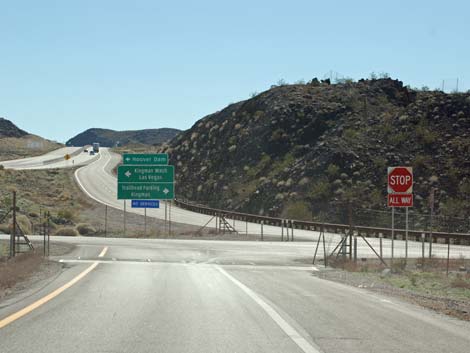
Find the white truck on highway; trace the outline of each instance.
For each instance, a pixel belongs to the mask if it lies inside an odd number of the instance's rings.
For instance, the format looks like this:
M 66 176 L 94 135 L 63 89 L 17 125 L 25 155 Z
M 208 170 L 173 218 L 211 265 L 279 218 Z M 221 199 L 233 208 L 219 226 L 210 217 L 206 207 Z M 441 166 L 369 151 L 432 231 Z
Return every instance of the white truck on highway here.
M 96 142 L 94 143 L 93 144 L 93 151 L 96 153 L 100 152 L 99 151 L 100 144 Z

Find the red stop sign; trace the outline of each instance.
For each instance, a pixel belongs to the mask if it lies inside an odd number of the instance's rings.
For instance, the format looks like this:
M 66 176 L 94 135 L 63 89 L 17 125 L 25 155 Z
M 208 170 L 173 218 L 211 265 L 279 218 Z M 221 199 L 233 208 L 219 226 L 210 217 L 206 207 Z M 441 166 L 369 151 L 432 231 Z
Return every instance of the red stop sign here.
M 412 193 L 413 179 L 412 167 L 388 167 L 388 193 Z

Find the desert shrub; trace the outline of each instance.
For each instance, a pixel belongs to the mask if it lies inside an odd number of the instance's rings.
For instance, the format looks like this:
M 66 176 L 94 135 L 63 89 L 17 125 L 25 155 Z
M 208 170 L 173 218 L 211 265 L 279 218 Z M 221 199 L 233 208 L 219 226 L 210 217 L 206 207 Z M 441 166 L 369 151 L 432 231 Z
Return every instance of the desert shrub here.
M 451 285 L 453 288 L 457 288 L 470 289 L 470 279 L 467 274 L 466 278 L 459 274 L 458 274 L 456 278 L 452 280 Z
M 338 173 L 340 169 L 337 165 L 333 164 L 329 164 L 329 166 L 327 168 L 327 173 L 329 177 L 333 178 L 338 175 Z
M 284 130 L 279 128 L 273 131 L 271 136 L 270 141 L 278 141 L 283 137 L 285 133 Z
M 17 218 L 17 222 L 24 234 L 31 234 L 32 230 L 32 224 L 28 217 L 24 215 L 18 215 Z
M 321 200 L 323 201 L 328 199 L 330 197 L 331 191 L 331 186 L 330 184 L 327 180 L 321 179 L 315 182 L 310 190 L 309 195 L 312 200 L 320 201 Z
M 416 134 L 419 141 L 425 145 L 431 145 L 437 141 L 438 135 L 437 133 L 422 125 L 418 125 L 416 128 Z
M 283 217 L 286 218 L 300 220 L 307 220 L 307 221 L 311 220 L 311 210 L 309 206 L 306 202 L 302 201 L 296 201 L 286 205 L 283 212 Z
M 429 167 L 431 161 L 430 160 L 428 156 L 422 155 L 417 155 L 414 159 L 413 164 L 412 162 L 413 167 L 417 169 L 421 169 L 428 168 L 428 165 Z
M 373 164 L 375 169 L 382 171 L 382 170 L 385 171 L 385 169 L 387 166 L 387 162 L 383 157 L 377 156 L 378 157 L 373 157 L 372 160 Z
M 346 139 L 346 142 L 354 142 L 356 139 L 358 135 L 358 132 L 354 129 L 350 128 L 344 130 L 342 136 L 345 141 Z
M 63 209 L 58 212 L 58 216 L 61 218 L 68 220 L 72 220 L 74 216 L 74 214 L 72 210 L 68 209 Z
M 251 178 L 253 178 L 255 177 L 267 167 L 271 164 L 271 159 L 269 155 L 264 154 L 257 165 L 253 168 L 251 168 L 247 171 L 247 175 Z
M 6 234 L 10 234 L 10 228 L 8 224 L 0 224 L 0 233 Z
M 86 223 L 81 223 L 76 226 L 76 229 L 80 235 L 91 235 L 96 233 L 96 229 L 91 225 Z
M 393 145 L 397 146 L 402 144 L 408 140 L 408 136 L 404 133 L 403 132 L 399 132 L 397 133 L 392 133 L 388 135 L 388 142 Z
M 54 234 L 54 235 L 61 236 L 79 236 L 79 234 L 75 228 L 69 227 L 61 227 L 63 228 L 59 228 Z

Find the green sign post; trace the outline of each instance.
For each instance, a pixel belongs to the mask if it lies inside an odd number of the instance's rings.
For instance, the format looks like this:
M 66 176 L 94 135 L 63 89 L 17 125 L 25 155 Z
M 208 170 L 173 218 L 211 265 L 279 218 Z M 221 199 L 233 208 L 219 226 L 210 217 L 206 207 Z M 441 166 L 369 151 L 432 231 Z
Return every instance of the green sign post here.
M 167 165 L 169 159 L 167 154 L 123 154 L 123 164 L 126 165 Z
M 118 166 L 118 180 L 121 184 L 122 182 L 131 183 L 145 183 L 168 182 L 174 182 L 174 166 L 166 165 L 160 165 L 149 166 L 145 165 L 141 166 L 128 165 Z

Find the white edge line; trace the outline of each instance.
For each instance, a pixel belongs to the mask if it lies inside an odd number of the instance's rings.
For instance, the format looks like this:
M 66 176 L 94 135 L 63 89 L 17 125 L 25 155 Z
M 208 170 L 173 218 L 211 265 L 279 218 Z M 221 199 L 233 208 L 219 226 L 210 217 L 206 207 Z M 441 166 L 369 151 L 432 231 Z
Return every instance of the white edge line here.
M 268 314 L 271 318 L 285 333 L 288 337 L 292 339 L 303 352 L 308 353 L 320 353 L 319 348 L 315 347 L 309 342 L 294 328 L 284 319 L 280 316 L 278 312 L 268 304 L 264 301 L 253 291 L 228 273 L 220 266 L 215 267 L 226 277 L 235 284 L 242 290 Z
M 98 162 L 101 158 L 103 154 L 100 154 L 100 157 L 95 161 L 87 165 L 81 167 L 75 171 L 74 176 L 79 186 L 86 195 L 97 202 L 101 204 L 103 204 L 113 208 L 117 210 L 121 210 L 120 208 L 114 205 L 110 204 L 95 197 L 84 187 L 78 176 L 78 173 L 83 169 L 90 166 L 91 165 Z

